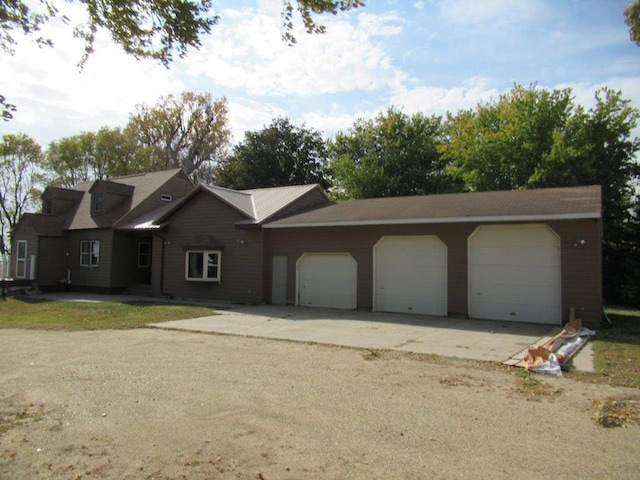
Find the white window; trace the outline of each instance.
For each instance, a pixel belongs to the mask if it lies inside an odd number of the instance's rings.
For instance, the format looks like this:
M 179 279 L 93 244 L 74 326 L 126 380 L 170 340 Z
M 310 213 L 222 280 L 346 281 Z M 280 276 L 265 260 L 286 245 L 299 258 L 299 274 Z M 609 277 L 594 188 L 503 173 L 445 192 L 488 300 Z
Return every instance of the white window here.
M 211 251 L 187 251 L 185 261 L 185 276 L 186 280 L 197 281 L 220 281 L 221 257 L 221 251 L 209 250 Z
M 97 240 L 92 240 L 88 241 L 84 240 L 80 242 L 80 266 L 91 267 L 95 267 L 99 266 L 99 252 L 100 242 Z
M 17 240 L 16 269 L 16 278 L 26 278 L 27 249 L 27 240 Z
M 143 268 L 147 268 L 151 266 L 151 242 L 138 242 L 138 267 Z
M 173 196 L 170 194 L 161 194 L 160 199 L 161 197 L 161 200 L 166 202 L 170 202 L 173 200 Z

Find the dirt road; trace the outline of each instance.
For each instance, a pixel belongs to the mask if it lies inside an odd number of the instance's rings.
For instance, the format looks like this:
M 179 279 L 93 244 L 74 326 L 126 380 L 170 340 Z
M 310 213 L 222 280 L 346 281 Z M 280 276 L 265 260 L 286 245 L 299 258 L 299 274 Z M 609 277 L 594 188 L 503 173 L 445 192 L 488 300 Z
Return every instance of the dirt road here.
M 460 361 L 419 361 L 398 353 L 382 359 L 357 350 L 248 338 L 143 329 L 137 330 L 65 333 L 36 331 L 0 330 L 0 418 L 0 479 L 378 479 L 434 479 L 593 478 L 636 479 L 640 470 L 640 425 L 605 430 L 594 423 L 592 401 L 628 391 L 556 378 L 543 378 L 552 395 L 533 402 L 515 390 L 518 376 Z

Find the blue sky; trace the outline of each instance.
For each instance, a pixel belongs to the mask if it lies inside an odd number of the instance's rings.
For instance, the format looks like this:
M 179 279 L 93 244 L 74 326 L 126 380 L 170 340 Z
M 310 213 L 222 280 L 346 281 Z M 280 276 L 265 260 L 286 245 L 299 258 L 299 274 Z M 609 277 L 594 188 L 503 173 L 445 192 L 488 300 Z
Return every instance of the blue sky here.
M 44 146 L 53 140 L 106 126 L 124 126 L 137 104 L 154 104 L 158 97 L 187 90 L 211 93 L 214 98 L 227 97 L 229 105 L 229 119 L 235 141 L 240 141 L 245 130 L 258 130 L 278 116 L 289 116 L 293 122 L 321 130 L 327 138 L 340 130 L 346 130 L 359 118 L 370 118 L 392 106 L 409 113 L 444 114 L 475 106 L 511 89 L 514 83 L 528 85 L 534 82 L 547 88 L 572 87 L 577 102 L 590 107 L 595 90 L 606 85 L 619 90 L 640 109 L 640 47 L 630 41 L 622 13 L 630 0 L 424 0 L 420 1 L 370 0 L 365 8 L 322 19 L 327 28 L 327 34 L 310 36 L 297 30 L 298 45 L 289 48 L 280 38 L 280 0 L 213 1 L 221 21 L 203 41 L 203 48 L 175 61 L 169 70 L 151 61 L 137 61 L 121 52 L 105 34 L 99 36 L 95 52 L 81 73 L 76 66 L 82 54 L 82 44 L 72 37 L 69 27 L 56 23 L 45 29 L 57 47 L 40 49 L 29 39 L 21 39 L 14 56 L 0 52 L 0 91 L 20 108 L 13 121 L 0 123 L 0 134 L 26 132 Z M 70 16 L 82 15 L 78 6 L 64 5 Z

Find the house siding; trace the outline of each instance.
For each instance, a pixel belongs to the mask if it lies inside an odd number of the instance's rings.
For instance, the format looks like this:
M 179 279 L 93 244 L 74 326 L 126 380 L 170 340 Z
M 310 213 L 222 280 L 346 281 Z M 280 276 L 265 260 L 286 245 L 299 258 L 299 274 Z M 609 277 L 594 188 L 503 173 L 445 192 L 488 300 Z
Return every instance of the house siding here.
M 17 242 L 26 240 L 27 243 L 25 279 L 28 279 L 32 267 L 31 266 L 32 255 L 36 255 L 36 263 L 38 260 L 38 239 L 32 227 L 26 222 L 22 222 L 17 225 L 12 234 L 11 249 L 10 276 L 15 279 L 18 279 L 16 270 L 17 254 Z M 39 272 L 36 267 L 36 278 Z
M 68 263 L 68 267 L 70 271 L 72 289 L 83 288 L 111 291 L 111 279 L 112 263 L 120 260 L 113 257 L 113 232 L 109 229 L 90 229 L 86 230 L 77 230 L 69 231 L 68 235 L 67 250 L 69 252 Z M 83 240 L 99 240 L 100 244 L 99 267 L 88 267 L 80 266 L 80 242 Z
M 263 298 L 263 283 L 262 232 L 259 228 L 251 229 L 237 229 L 234 225 L 237 221 L 246 219 L 243 215 L 206 192 L 200 192 L 190 200 L 188 206 L 182 208 L 172 215 L 168 230 L 161 235 L 164 239 L 164 260 L 163 289 L 162 294 L 179 298 L 193 298 L 244 303 L 261 303 Z M 209 282 L 187 281 L 185 277 L 185 252 L 188 247 L 200 247 L 221 248 L 221 282 Z M 159 263 L 162 247 L 162 238 L 155 236 L 154 248 L 154 260 Z M 159 279 L 154 279 L 154 292 L 160 290 Z
M 68 260 L 67 242 L 65 238 L 61 237 L 39 237 L 38 250 L 38 258 L 37 281 L 39 286 L 44 290 L 49 290 L 56 289 L 62 286 L 66 277 L 67 262 Z
M 265 256 L 264 265 L 265 292 L 271 292 L 271 260 L 274 255 L 284 255 L 288 257 L 287 285 L 287 303 L 295 303 L 296 262 L 304 252 L 343 252 L 351 254 L 358 264 L 357 307 L 370 310 L 373 306 L 373 247 L 383 236 L 414 235 L 436 235 L 447 246 L 448 268 L 448 315 L 468 315 L 468 237 L 481 223 L 450 223 L 448 224 L 408 225 L 274 229 L 266 229 L 265 234 Z M 547 223 L 561 237 L 562 253 L 562 299 L 563 321 L 569 320 L 569 307 L 575 307 L 577 317 L 590 324 L 600 323 L 602 315 L 601 290 L 601 222 L 590 220 L 576 220 Z M 585 244 L 579 247 L 572 246 L 577 237 L 585 237 Z

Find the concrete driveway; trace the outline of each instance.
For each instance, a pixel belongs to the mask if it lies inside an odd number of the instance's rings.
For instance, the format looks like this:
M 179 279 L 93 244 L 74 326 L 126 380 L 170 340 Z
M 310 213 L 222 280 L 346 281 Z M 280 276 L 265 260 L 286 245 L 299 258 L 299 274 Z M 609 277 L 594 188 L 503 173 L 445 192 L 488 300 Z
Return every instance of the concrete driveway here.
M 511 365 L 519 364 L 528 346 L 542 343 L 560 331 L 559 327 L 526 323 L 435 317 L 376 312 L 265 305 L 248 306 L 242 305 L 183 301 L 179 303 L 190 303 L 210 306 L 220 314 L 205 317 L 150 324 L 153 328 L 249 336 L 370 349 L 394 350 L 407 352 L 432 354 L 469 359 L 499 362 Z M 126 302 L 138 300 L 175 302 L 162 299 L 101 295 L 81 293 L 50 293 L 37 296 L 58 300 L 95 302 L 106 301 Z M 593 371 L 592 344 L 588 343 L 573 359 L 574 368 L 585 371 Z
M 475 320 L 370 312 L 268 305 L 252 306 L 233 306 L 219 310 L 220 315 L 184 320 L 163 322 L 149 325 L 156 328 L 241 335 L 371 349 L 397 350 L 407 352 L 434 354 L 469 359 L 503 362 L 515 364 L 522 358 L 522 353 L 528 346 L 539 342 L 557 333 L 560 329 L 553 326 L 507 322 Z

